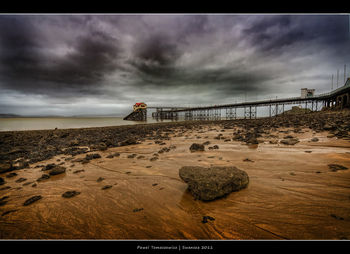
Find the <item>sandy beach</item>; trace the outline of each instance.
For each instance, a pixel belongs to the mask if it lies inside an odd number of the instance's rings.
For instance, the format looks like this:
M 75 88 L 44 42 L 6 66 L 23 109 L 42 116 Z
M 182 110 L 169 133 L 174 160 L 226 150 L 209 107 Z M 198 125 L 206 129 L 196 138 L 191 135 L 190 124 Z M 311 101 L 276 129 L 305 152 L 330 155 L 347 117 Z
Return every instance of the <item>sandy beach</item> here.
M 0 239 L 249 239 L 350 239 L 350 169 L 349 111 L 337 113 L 327 113 L 320 112 L 298 116 L 284 116 L 268 119 L 170 123 L 88 129 L 21 132 L 0 132 L 2 173 L 3 182 L 0 186 Z M 187 189 L 187 185 L 179 176 L 179 169 L 183 166 L 234 166 L 249 174 L 249 184 L 246 188 L 213 201 L 206 202 L 195 199 Z M 53 163 L 65 168 L 65 172 L 39 180 L 45 172 L 45 167 Z M 205 151 L 190 152 L 189 147 L 194 143 L 205 144 Z M 288 135 L 297 140 L 296 144 L 286 144 L 280 141 L 288 139 Z M 28 205 L 23 204 L 33 196 L 41 197 Z M 341 165 L 343 169 L 333 170 L 332 164 Z M 71 197 L 61 196 L 68 191 L 74 191 Z M 209 216 L 214 219 L 203 222 L 203 216 Z M 101 135 L 91 135 L 95 131 Z M 107 135 L 116 137 L 115 141 Z

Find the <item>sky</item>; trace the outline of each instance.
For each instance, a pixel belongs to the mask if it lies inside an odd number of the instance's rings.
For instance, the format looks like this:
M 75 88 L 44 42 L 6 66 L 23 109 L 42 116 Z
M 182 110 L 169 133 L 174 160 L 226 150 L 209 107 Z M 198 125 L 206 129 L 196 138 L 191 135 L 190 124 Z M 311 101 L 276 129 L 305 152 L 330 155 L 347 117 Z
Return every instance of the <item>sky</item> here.
M 338 86 L 344 85 L 344 64 L 347 64 L 347 77 L 350 73 L 350 46 L 349 15 L 342 14 L 322 15 L 273 14 L 191 15 L 186 14 L 82 15 L 40 15 L 0 15 L 0 113 L 6 113 L 26 115 L 62 115 L 67 116 L 88 114 L 105 115 L 109 114 L 124 115 L 131 111 L 134 102 L 144 102 L 151 106 L 160 105 L 182 106 L 215 105 L 254 100 L 300 96 L 300 88 L 314 88 L 316 94 L 330 92 L 334 74 L 333 87 L 337 87 L 337 70 L 339 70 Z

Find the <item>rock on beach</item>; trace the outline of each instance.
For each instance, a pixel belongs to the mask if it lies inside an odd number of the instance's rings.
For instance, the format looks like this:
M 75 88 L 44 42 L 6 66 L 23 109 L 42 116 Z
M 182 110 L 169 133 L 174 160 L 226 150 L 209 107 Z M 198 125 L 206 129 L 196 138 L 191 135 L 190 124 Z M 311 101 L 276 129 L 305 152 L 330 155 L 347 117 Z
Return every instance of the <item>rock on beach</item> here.
M 204 151 L 204 149 L 205 149 L 203 144 L 194 143 L 189 147 L 191 148 L 189 148 L 191 152 L 200 151 Z
M 221 167 L 215 166 L 208 168 L 201 167 L 197 166 L 185 166 L 179 169 L 179 174 L 180 178 L 188 184 L 188 188 L 191 193 L 195 198 L 200 200 L 207 201 L 213 200 L 224 196 L 234 191 L 240 190 L 246 187 L 249 182 L 249 178 L 246 172 L 239 169 L 233 166 L 229 167 Z

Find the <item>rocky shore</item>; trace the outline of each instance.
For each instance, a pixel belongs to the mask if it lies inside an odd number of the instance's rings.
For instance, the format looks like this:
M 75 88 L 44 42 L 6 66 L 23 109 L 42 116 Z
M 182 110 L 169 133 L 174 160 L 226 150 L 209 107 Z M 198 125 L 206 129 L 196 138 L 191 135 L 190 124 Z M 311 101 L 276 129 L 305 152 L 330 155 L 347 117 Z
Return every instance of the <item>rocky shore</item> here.
M 247 120 L 193 121 L 97 128 L 4 132 L 0 132 L 0 239 L 42 238 L 68 239 L 270 239 L 350 239 L 350 193 L 348 187 L 350 183 L 350 112 L 345 110 L 333 112 L 319 112 L 307 114 L 288 114 L 275 117 Z
M 243 128 L 229 136 L 219 133 L 216 139 L 232 140 L 245 142 L 249 144 L 258 144 L 258 138 L 280 127 L 293 128 L 295 133 L 300 132 L 301 128 L 309 128 L 316 132 L 329 131 L 331 136 L 343 139 L 350 140 L 350 115 L 348 111 L 342 112 L 319 112 L 311 114 L 288 114 L 274 118 L 226 120 L 218 121 L 201 121 L 179 122 L 111 127 L 72 129 L 62 129 L 48 130 L 24 131 L 0 132 L 0 173 L 8 172 L 14 170 L 24 168 L 33 163 L 49 159 L 57 155 L 69 155 L 73 156 L 91 151 L 103 151 L 109 148 L 137 144 L 147 139 L 158 141 L 169 140 L 169 135 L 175 127 L 183 131 L 190 129 L 196 129 L 200 130 L 203 126 L 220 125 L 224 129 L 232 129 L 234 126 Z M 293 145 L 299 141 L 292 138 L 286 136 L 282 143 Z

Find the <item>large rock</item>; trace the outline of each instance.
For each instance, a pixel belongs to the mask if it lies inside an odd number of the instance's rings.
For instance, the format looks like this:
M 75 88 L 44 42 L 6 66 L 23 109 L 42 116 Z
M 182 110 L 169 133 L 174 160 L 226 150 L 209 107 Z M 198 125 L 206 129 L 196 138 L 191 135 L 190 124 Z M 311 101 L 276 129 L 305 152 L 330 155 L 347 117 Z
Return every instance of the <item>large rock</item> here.
M 213 200 L 224 196 L 234 191 L 237 191 L 246 187 L 249 182 L 249 178 L 247 173 L 235 167 L 213 167 L 207 168 L 196 166 L 183 166 L 179 171 L 179 175 L 181 179 L 188 183 L 188 189 L 196 199 L 207 201 Z

